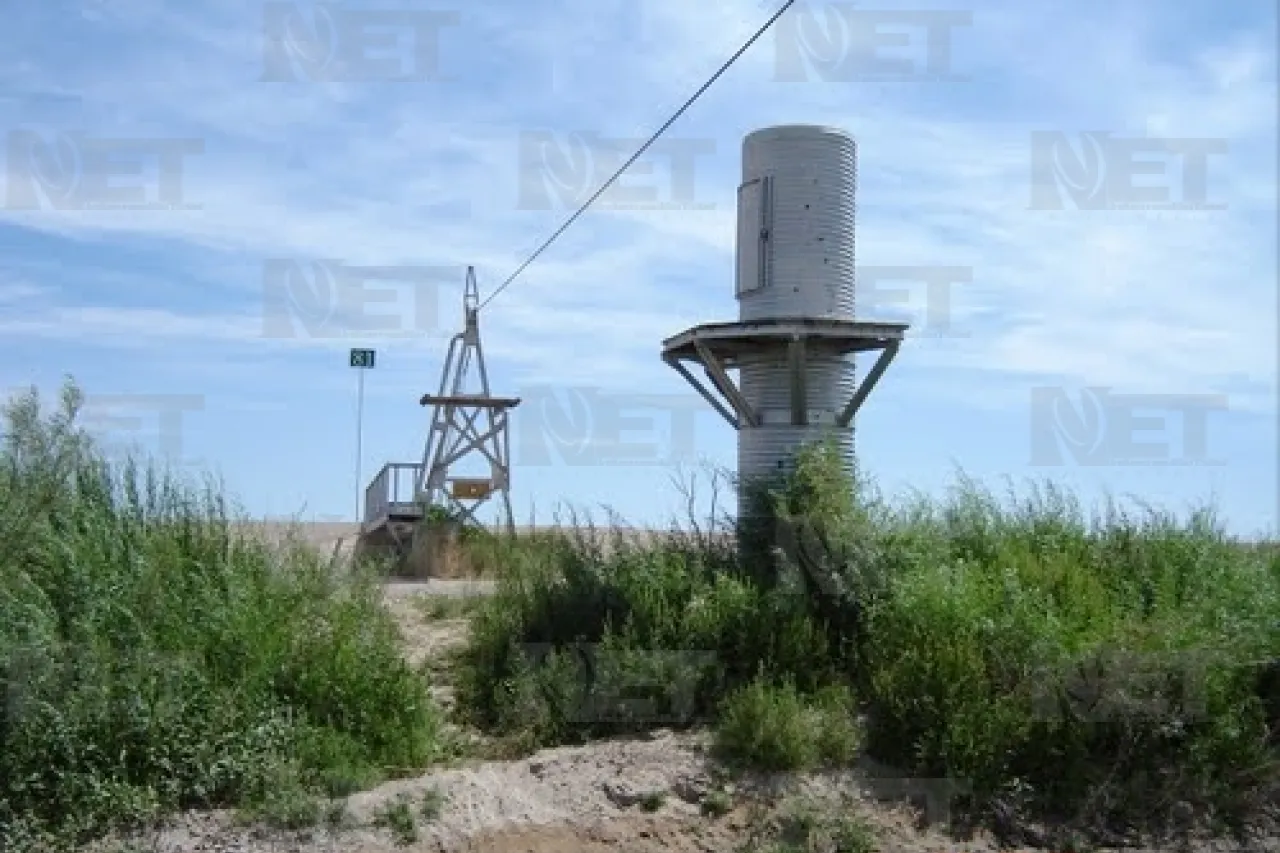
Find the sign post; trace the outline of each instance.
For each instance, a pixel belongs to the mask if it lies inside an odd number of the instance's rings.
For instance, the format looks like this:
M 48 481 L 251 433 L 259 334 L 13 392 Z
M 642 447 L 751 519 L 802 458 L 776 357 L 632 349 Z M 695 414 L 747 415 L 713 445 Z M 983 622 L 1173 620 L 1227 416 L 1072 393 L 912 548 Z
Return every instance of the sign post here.
M 365 372 L 375 367 L 375 349 L 353 349 L 349 353 L 349 366 L 357 370 L 358 378 L 356 446 L 355 472 L 356 488 L 356 522 L 362 525 L 364 521 L 362 493 L 363 484 L 361 480 L 363 410 Z

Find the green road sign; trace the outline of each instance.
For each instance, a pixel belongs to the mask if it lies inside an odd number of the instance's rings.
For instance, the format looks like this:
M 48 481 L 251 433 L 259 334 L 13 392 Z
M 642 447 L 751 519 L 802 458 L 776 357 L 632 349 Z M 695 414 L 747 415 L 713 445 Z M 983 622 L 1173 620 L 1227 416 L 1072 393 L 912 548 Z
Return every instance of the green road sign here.
M 372 369 L 375 365 L 375 349 L 350 349 L 350 366 L 353 368 Z

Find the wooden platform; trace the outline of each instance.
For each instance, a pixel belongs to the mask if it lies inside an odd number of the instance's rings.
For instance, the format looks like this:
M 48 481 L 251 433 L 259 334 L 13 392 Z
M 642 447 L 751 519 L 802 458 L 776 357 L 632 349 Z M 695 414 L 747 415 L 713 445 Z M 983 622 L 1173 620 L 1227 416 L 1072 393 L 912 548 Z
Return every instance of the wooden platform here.
M 835 425 L 846 428 L 895 355 L 910 325 L 899 323 L 868 322 L 829 318 L 781 318 L 707 324 L 693 327 L 664 341 L 662 356 L 734 430 L 765 427 L 765 412 L 749 401 L 728 371 L 742 367 L 745 359 L 761 355 L 788 367 L 789 427 L 812 426 L 814 414 L 808 405 L 808 363 L 811 356 L 847 356 L 858 352 L 880 351 L 879 357 L 854 394 L 835 417 Z M 702 366 L 708 385 L 690 371 L 690 363 Z
M 903 339 L 910 325 L 901 323 L 869 322 L 820 318 L 787 318 L 739 322 L 712 323 L 695 326 L 663 341 L 663 359 L 698 360 L 704 351 L 712 354 L 727 367 L 733 368 L 743 356 L 759 353 L 773 354 L 800 338 L 816 350 L 837 352 L 843 354 L 882 350 Z

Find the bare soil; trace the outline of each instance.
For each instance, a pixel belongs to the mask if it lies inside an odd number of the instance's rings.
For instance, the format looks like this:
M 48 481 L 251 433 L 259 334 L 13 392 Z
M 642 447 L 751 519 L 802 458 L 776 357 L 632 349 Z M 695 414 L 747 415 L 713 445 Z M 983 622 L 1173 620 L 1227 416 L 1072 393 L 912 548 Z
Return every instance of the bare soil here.
M 521 761 L 487 762 L 389 783 L 346 800 L 343 830 L 316 829 L 300 833 L 271 832 L 237 825 L 229 813 L 188 814 L 144 842 L 148 848 L 166 853 L 265 853 L 279 851 L 316 853 L 336 847 L 356 853 L 371 853 L 394 850 L 514 853 L 604 853 L 734 853 L 766 827 L 769 804 L 788 794 L 808 801 L 840 803 L 875 827 L 881 853 L 931 853 L 945 851 L 989 851 L 996 848 L 984 841 L 957 843 L 934 831 L 919 831 L 910 809 L 880 807 L 860 797 L 854 775 L 770 780 L 766 799 L 760 789 L 731 791 L 741 802 L 718 818 L 701 814 L 700 805 L 705 794 L 717 786 L 715 769 L 707 757 L 705 736 L 662 733 L 648 740 L 620 740 L 544 751 Z M 416 839 L 405 844 L 384 821 L 388 808 L 402 802 L 416 814 L 431 791 L 444 798 L 438 817 L 416 819 Z

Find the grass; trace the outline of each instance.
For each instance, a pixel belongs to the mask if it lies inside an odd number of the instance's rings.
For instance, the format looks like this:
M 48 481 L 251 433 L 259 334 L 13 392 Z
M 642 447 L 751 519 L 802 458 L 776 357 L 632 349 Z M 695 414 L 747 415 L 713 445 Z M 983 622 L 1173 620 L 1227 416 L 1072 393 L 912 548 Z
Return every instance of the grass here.
M 415 603 L 428 619 L 439 620 L 448 620 L 465 619 L 477 612 L 483 602 L 483 597 L 477 596 L 422 595 L 415 598 Z
M 731 811 L 733 804 L 731 796 L 725 790 L 715 790 L 707 793 L 702 799 L 700 805 L 700 812 L 705 816 L 712 818 L 719 818 Z
M 398 845 L 405 846 L 411 845 L 417 842 L 419 838 L 417 820 L 408 797 L 403 795 L 383 806 L 378 815 L 378 823 L 389 829 Z
M 843 810 L 801 800 L 793 800 L 783 805 L 772 821 L 773 826 L 763 833 L 767 837 L 748 842 L 739 853 L 878 853 L 880 846 L 875 829 L 862 817 Z
M 640 805 L 643 811 L 653 813 L 661 810 L 666 801 L 666 792 L 658 790 L 646 793 L 640 800 Z
M 151 465 L 108 464 L 74 421 L 82 397 L 70 383 L 53 411 L 46 411 L 34 392 L 16 396 L 6 405 L 0 480 L 0 684 L 6 698 L 0 729 L 0 849 L 19 850 L 43 844 L 70 844 L 113 829 L 137 826 L 178 808 L 236 807 L 280 825 L 294 826 L 322 819 L 321 801 L 433 760 L 441 721 L 422 680 L 401 658 L 396 627 L 381 607 L 372 577 L 339 575 L 325 558 L 299 546 L 278 550 L 234 532 L 234 517 L 217 488 L 185 482 Z
M 847 766 L 869 757 L 911 783 L 949 779 L 970 792 L 951 806 L 973 820 L 1055 821 L 1087 840 L 1095 834 L 1162 832 L 1188 814 L 1215 831 L 1240 833 L 1277 811 L 1280 726 L 1280 549 L 1273 543 L 1236 544 L 1207 510 L 1180 519 L 1156 509 L 1084 511 L 1071 496 L 1047 484 L 999 497 L 963 479 L 945 498 L 891 503 L 843 475 L 829 446 L 802 452 L 791 476 L 748 486 L 756 508 L 733 527 L 716 518 L 669 537 L 639 541 L 615 520 L 603 528 L 572 515 L 560 530 L 522 536 L 471 536 L 486 565 L 503 566 L 493 598 L 423 605 L 438 618 L 473 616 L 455 672 L 459 712 L 513 753 L 662 727 L 711 726 L 717 754 L 740 769 L 797 770 Z M 235 519 L 218 489 L 135 464 L 107 465 L 74 422 L 80 394 L 71 384 L 51 414 L 29 393 L 6 405 L 0 483 L 0 688 L 0 849 L 69 844 L 183 808 L 228 806 L 283 827 L 331 819 L 327 802 L 443 758 L 448 742 L 422 673 L 407 667 L 371 570 L 345 574 L 301 545 L 274 548 L 234 533 Z M 404 844 L 444 805 L 398 801 L 383 818 Z M 827 849 L 869 850 L 870 835 L 823 824 Z
M 727 696 L 720 713 L 715 740 L 716 753 L 728 763 L 769 771 L 802 771 L 849 765 L 857 758 L 860 736 L 856 720 L 857 709 L 847 688 L 827 687 L 812 697 L 801 696 L 790 683 L 776 688 L 759 679 Z
M 442 791 L 433 787 L 424 792 L 420 808 L 420 814 L 425 820 L 432 821 L 438 820 L 442 814 L 446 801 L 446 797 Z
M 419 818 L 430 822 L 439 819 L 445 804 L 444 794 L 437 788 L 430 788 L 423 793 L 416 810 L 411 796 L 403 793 L 381 807 L 376 816 L 377 823 L 390 831 L 396 843 L 401 846 L 414 845 L 419 839 Z
M 677 536 L 641 544 L 573 517 L 559 532 L 489 544 L 506 550 L 496 595 L 478 608 L 458 675 L 459 702 L 474 724 L 530 749 L 670 726 L 713 725 L 718 753 L 740 766 L 776 770 L 847 766 L 863 753 L 909 780 L 946 780 L 971 791 L 951 805 L 974 820 L 1006 815 L 1110 832 L 1160 832 L 1174 813 L 1190 810 L 1213 831 L 1238 833 L 1276 810 L 1279 781 L 1275 732 L 1280 731 L 1280 668 L 1270 663 L 1280 645 L 1280 553 L 1271 543 L 1238 545 L 1205 509 L 1180 519 L 1155 508 L 1084 510 L 1072 496 L 1046 483 L 998 496 L 963 479 L 943 499 L 889 503 L 867 484 L 848 481 L 830 447 L 815 446 L 802 453 L 790 477 L 749 486 L 756 508 L 735 529 L 715 522 L 693 525 Z

